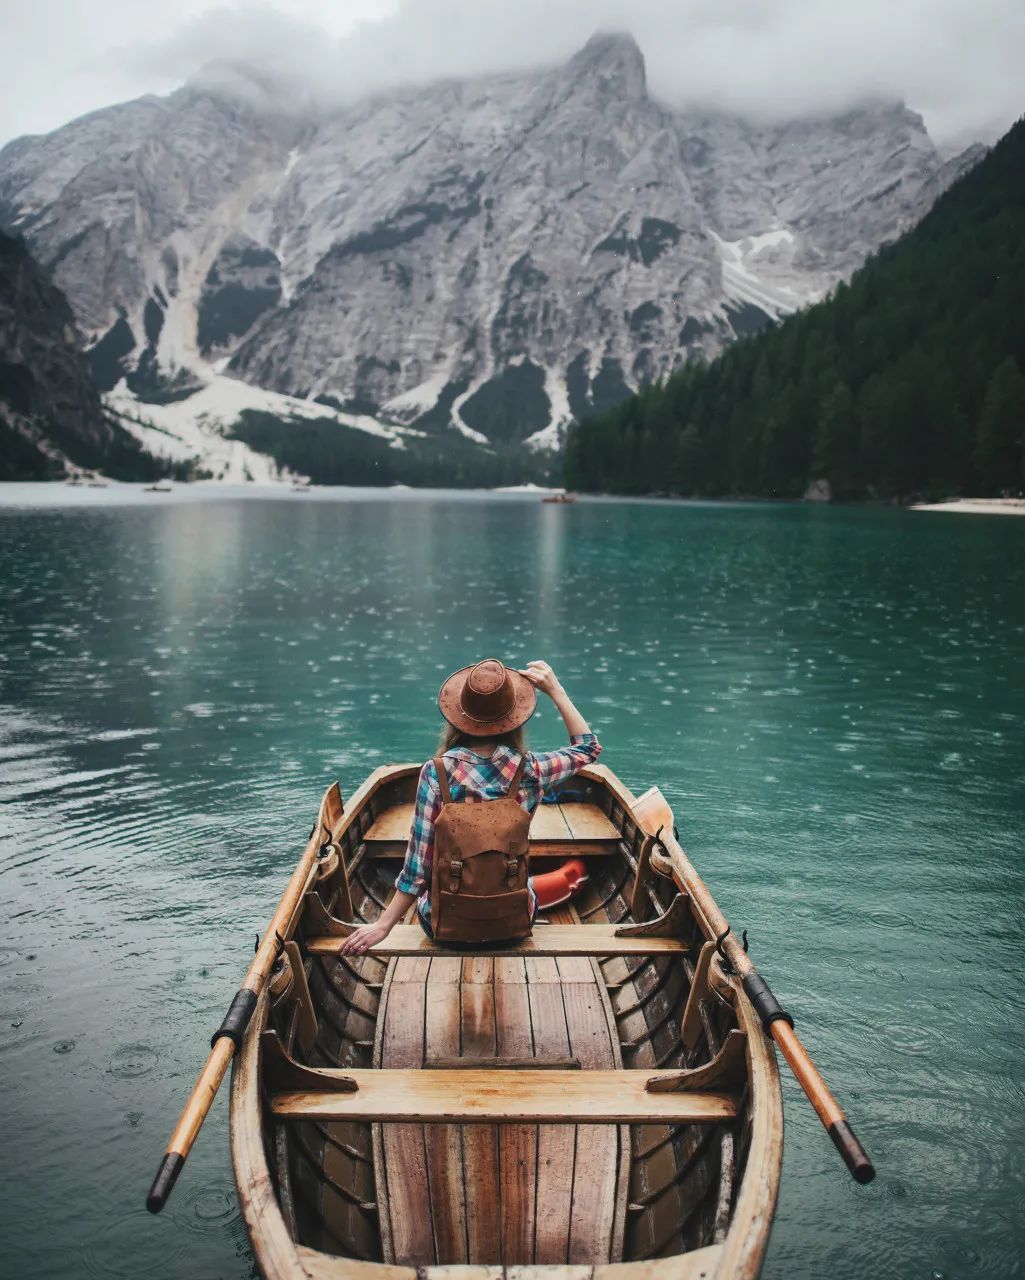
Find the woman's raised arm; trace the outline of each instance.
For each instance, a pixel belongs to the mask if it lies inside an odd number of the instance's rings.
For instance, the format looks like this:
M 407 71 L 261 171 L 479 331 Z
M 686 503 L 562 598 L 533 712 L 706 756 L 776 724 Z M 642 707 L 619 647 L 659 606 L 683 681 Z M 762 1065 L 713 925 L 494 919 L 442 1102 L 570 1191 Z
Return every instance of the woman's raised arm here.
M 520 672 L 540 691 L 548 695 L 552 700 L 562 717 L 570 738 L 592 732 L 587 722 L 571 700 L 551 667 L 547 662 L 536 660 L 529 662 L 527 668 Z

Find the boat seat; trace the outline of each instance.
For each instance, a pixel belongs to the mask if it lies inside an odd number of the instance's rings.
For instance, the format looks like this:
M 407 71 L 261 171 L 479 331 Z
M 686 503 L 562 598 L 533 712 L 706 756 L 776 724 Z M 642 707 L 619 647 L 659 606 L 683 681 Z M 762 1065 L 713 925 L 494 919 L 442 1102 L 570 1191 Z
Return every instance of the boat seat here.
M 607 856 L 617 853 L 622 834 L 598 805 L 584 802 L 567 802 L 559 804 L 542 804 L 535 810 L 530 827 L 530 853 L 532 857 Z M 372 857 L 395 857 L 404 854 L 412 824 L 414 806 L 412 801 L 393 805 L 382 811 L 364 834 L 368 854 Z
M 526 956 L 530 957 L 611 956 L 637 956 L 663 954 L 685 955 L 690 948 L 677 937 L 642 936 L 627 934 L 617 935 L 617 926 L 611 924 L 565 925 L 535 925 L 532 936 L 518 943 L 501 945 L 473 944 L 472 954 L 479 957 Z M 393 927 L 388 937 L 370 949 L 370 954 L 386 957 L 446 955 L 466 955 L 468 948 L 449 948 L 428 939 L 418 924 L 401 924 Z M 339 936 L 314 936 L 303 943 L 306 952 L 322 955 L 337 954 L 345 939 Z
M 716 1124 L 733 1119 L 737 1113 L 736 1099 L 729 1093 L 680 1091 L 658 1092 L 647 1089 L 653 1073 L 640 1069 L 596 1070 L 497 1069 L 483 1067 L 463 1069 L 359 1069 L 310 1072 L 323 1079 L 327 1088 L 273 1093 L 270 1110 L 281 1120 L 443 1123 L 567 1123 L 649 1125 Z

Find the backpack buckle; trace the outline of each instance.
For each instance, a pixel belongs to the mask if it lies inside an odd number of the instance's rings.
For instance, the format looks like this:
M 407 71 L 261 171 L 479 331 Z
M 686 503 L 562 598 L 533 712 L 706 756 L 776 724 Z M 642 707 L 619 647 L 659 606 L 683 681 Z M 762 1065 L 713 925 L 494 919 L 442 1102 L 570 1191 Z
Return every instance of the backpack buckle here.
M 519 860 L 517 856 L 507 857 L 507 877 L 510 881 L 515 880 L 518 872 L 518 866 Z
M 463 861 L 458 859 L 452 859 L 449 864 L 449 868 L 452 881 L 451 891 L 458 891 L 463 869 Z

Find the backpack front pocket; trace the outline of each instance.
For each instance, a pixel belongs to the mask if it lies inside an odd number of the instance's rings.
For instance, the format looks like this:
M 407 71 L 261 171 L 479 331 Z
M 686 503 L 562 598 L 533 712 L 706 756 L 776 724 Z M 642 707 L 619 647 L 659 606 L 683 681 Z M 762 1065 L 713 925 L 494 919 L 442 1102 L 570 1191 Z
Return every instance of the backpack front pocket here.
M 479 942 L 484 941 L 511 940 L 529 936 L 531 931 L 530 891 L 524 888 L 507 892 L 482 895 L 459 891 L 454 893 L 443 889 L 433 902 L 435 919 L 433 926 L 437 941 Z

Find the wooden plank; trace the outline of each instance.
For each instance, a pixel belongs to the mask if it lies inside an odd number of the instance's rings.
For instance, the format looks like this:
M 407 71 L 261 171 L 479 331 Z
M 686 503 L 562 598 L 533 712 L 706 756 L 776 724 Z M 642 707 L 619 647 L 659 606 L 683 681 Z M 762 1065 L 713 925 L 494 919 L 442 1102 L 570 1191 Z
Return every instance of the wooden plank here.
M 542 803 L 535 809 L 530 826 L 530 840 L 567 841 L 572 839 L 572 833 L 565 819 L 560 805 Z
M 376 1193 L 371 1165 L 355 1160 L 345 1149 L 346 1145 L 370 1154 L 366 1127 L 355 1123 L 327 1125 L 325 1130 L 334 1141 L 323 1143 L 323 1169 L 329 1183 L 347 1187 L 364 1201 L 375 1201 Z M 362 1212 L 350 1201 L 336 1193 L 329 1193 L 326 1183 L 322 1190 L 321 1213 L 338 1240 L 345 1241 L 356 1251 L 371 1257 L 376 1243 L 373 1219 Z M 339 1066 L 343 1066 L 354 1057 L 354 1042 L 374 1029 L 374 1022 L 355 1002 L 345 1017 Z M 372 998 L 366 988 L 357 984 L 355 988 L 364 996 Z M 366 968 L 358 960 L 357 967 Z
M 371 842 L 384 840 L 407 843 L 411 832 L 414 810 L 414 804 L 410 802 L 393 805 L 386 809 L 378 816 L 364 835 L 364 841 Z
M 586 803 L 567 803 L 561 807 L 564 819 L 574 840 L 604 840 L 618 842 L 622 837 L 620 830 L 597 805 Z
M 494 992 L 497 1038 L 497 1055 L 506 1058 L 531 1058 L 534 1053 L 527 983 L 522 978 L 511 982 L 496 980 Z
M 563 860 L 569 857 L 590 857 L 609 858 L 619 856 L 618 842 L 607 840 L 573 840 L 569 837 L 561 840 L 531 839 L 529 849 L 531 861 L 542 858 L 557 858 Z M 407 847 L 407 840 L 394 841 L 377 841 L 366 847 L 368 857 L 372 860 L 402 860 Z
M 465 984 L 481 984 L 494 985 L 494 959 L 486 954 L 477 953 L 464 956 L 461 962 L 461 981 Z
M 393 805 L 379 815 L 365 834 L 364 839 L 370 843 L 382 841 L 397 842 L 408 842 L 414 813 L 414 804 L 410 802 Z M 531 824 L 531 838 L 552 841 L 563 841 L 573 839 L 573 834 L 562 812 L 561 806 L 556 804 L 541 804 L 535 810 Z
M 502 1261 L 506 1266 L 529 1264 L 533 1261 L 537 1154 L 537 1125 L 503 1125 L 499 1130 L 499 1155 Z M 495 1001 L 497 1052 L 503 1058 L 532 1058 L 533 1048 L 528 990 L 524 973 L 509 982 L 503 981 L 498 965 L 509 966 L 515 962 L 495 960 Z
M 356 1083 L 355 1092 L 303 1091 L 280 1093 L 272 1097 L 272 1113 L 284 1119 L 316 1118 L 408 1122 L 414 1119 L 435 1123 L 482 1123 L 490 1127 L 499 1123 L 580 1121 L 598 1124 L 717 1124 L 736 1116 L 736 1100 L 728 1094 L 704 1092 L 652 1093 L 645 1086 L 652 1073 L 645 1070 L 515 1070 L 509 1071 L 469 1068 L 463 1071 L 420 1069 L 355 1069 L 336 1073 Z
M 428 1177 L 423 1125 L 414 1123 L 384 1125 L 382 1137 L 387 1183 L 387 1197 L 395 1263 L 417 1266 L 434 1257 L 434 1241 L 430 1215 L 422 1210 L 428 1199 Z M 422 1063 L 426 1004 L 426 991 L 422 977 L 403 982 L 406 973 L 416 973 L 423 962 L 419 959 L 396 960 L 386 1008 L 381 1061 L 384 1069 Z M 397 1114 L 393 1109 L 374 1118 L 385 1121 Z M 383 1077 L 385 1072 L 371 1069 L 365 1072 L 366 1076 Z M 419 1119 L 419 1112 L 406 1115 L 415 1122 Z M 342 1119 L 341 1115 L 324 1118 Z
M 556 959 L 549 956 L 531 957 L 525 956 L 525 972 L 528 984 L 558 984 L 560 981 Z
M 424 1125 L 427 1170 L 430 1190 L 429 1203 L 435 1241 L 435 1258 L 439 1264 L 465 1263 L 467 1259 L 465 1188 L 461 1129 L 456 1125 Z M 461 962 L 455 958 L 438 957 L 432 960 L 426 988 L 426 1008 L 425 1057 L 429 1060 L 460 1054 L 461 1020 L 459 985 Z
M 394 977 L 393 981 L 397 984 L 418 984 L 423 985 L 427 979 L 431 964 L 431 953 L 408 954 L 396 960 Z M 420 930 L 418 925 L 395 926 L 409 930 L 414 929 Z
M 459 957 L 435 955 L 431 961 L 427 984 L 429 988 L 440 985 L 453 986 L 458 986 L 460 982 L 462 963 Z M 441 998 L 442 993 L 433 993 L 435 998 Z M 458 1011 L 458 1001 L 454 1006 Z
M 561 981 L 565 984 L 571 983 L 575 984 L 579 983 L 594 984 L 594 979 L 591 962 L 587 955 L 580 955 L 569 953 L 561 952 L 557 954 L 556 962 Z
M 619 1136 L 616 1130 L 592 1124 L 580 1124 L 577 1130 L 568 1262 L 581 1264 L 609 1259 L 618 1181 Z M 591 975 L 591 982 L 564 983 L 562 990 L 571 1053 L 580 1060 L 585 1080 L 592 1080 L 599 1074 L 616 1066 L 603 1000 Z
M 519 956 L 495 956 L 495 977 L 496 985 L 502 983 L 526 983 L 527 979 L 524 959 Z
M 547 956 L 578 957 L 622 955 L 686 954 L 689 948 L 676 937 L 617 936 L 613 924 L 565 924 L 536 925 L 532 936 L 516 944 L 497 945 L 479 944 L 474 955 L 464 962 L 463 981 L 491 982 L 494 974 L 493 958 L 514 956 L 533 957 Z M 368 953 L 375 956 L 428 957 L 439 955 L 457 956 L 461 954 L 428 939 L 418 924 L 398 924 L 392 929 L 386 939 L 372 947 Z M 338 953 L 344 941 L 341 937 L 322 936 L 308 939 L 304 945 L 311 954 L 330 955 Z M 584 966 L 568 969 L 564 975 L 592 973 L 586 960 Z M 584 980 L 582 975 L 568 980 Z
M 330 1140 L 314 1144 L 314 1151 L 320 1146 L 325 1177 L 319 1200 L 325 1231 L 322 1240 L 327 1248 L 337 1247 L 340 1241 L 349 1252 L 361 1257 L 374 1256 L 378 1248 L 390 1249 L 390 1225 L 386 1207 L 379 1206 L 379 1214 L 364 1213 L 347 1197 L 329 1189 L 330 1184 L 347 1189 L 363 1202 L 374 1202 L 378 1198 L 375 1172 L 377 1157 L 369 1127 L 355 1122 L 325 1125 L 325 1133 Z M 335 966 L 331 984 L 323 967 L 331 962 L 318 959 L 314 972 L 322 986 L 320 997 L 326 1009 L 330 1004 L 342 1025 L 338 1044 L 330 1033 L 322 1039 L 321 1048 L 328 1055 L 338 1054 L 336 1066 L 359 1065 L 361 1057 L 357 1043 L 377 1036 L 379 997 L 363 981 L 387 970 L 387 961 L 357 958 Z M 364 909 L 370 905 L 363 885 L 357 881 L 352 887 L 356 902 Z M 339 985 L 351 1001 L 347 1009 L 335 991 L 333 983 Z M 349 1154 L 354 1150 L 374 1159 L 374 1166 Z M 264 1054 L 264 1071 L 266 1077 L 267 1060 Z
M 303 1269 L 303 1280 L 417 1280 L 418 1272 L 411 1268 L 364 1262 L 349 1258 L 332 1255 L 299 1245 L 296 1250 Z
M 538 1127 L 538 1141 L 534 1263 L 556 1266 L 567 1261 L 576 1130 L 571 1124 L 545 1124 Z M 561 990 L 557 983 L 530 980 L 527 987 L 536 1057 L 547 1059 L 569 1056 L 569 1041 Z M 524 967 L 548 964 L 555 968 L 555 961 L 527 960 Z
M 472 1125 L 462 1131 L 466 1209 L 467 1256 L 470 1263 L 495 1262 L 500 1256 L 501 1224 L 499 1188 L 499 1137 L 496 1125 Z M 462 1056 L 469 1058 L 493 1057 L 497 1050 L 495 1011 L 494 964 L 492 960 L 482 961 L 473 956 L 463 960 L 460 994 Z M 441 1073 L 449 1083 L 442 1091 L 449 1094 L 453 1079 L 475 1079 L 479 1074 L 492 1075 L 489 1071 L 478 1069 Z
M 307 1280 L 292 1237 L 273 1191 L 272 1173 L 267 1161 L 259 1064 L 261 1032 L 266 1028 L 269 994 L 266 990 L 260 997 L 247 1034 L 234 1061 L 230 1099 L 231 1123 L 230 1135 L 232 1158 L 238 1181 L 240 1207 L 254 1252 L 265 1275 L 272 1275 L 282 1280 Z M 138 1269 L 133 1263 L 130 1271 L 135 1274 Z
M 530 841 L 553 842 L 567 842 L 584 841 L 615 842 L 622 838 L 620 831 L 597 805 L 587 803 L 539 804 L 533 815 L 530 830 Z M 385 843 L 408 844 L 413 818 L 414 805 L 411 801 L 392 805 L 382 811 L 364 834 L 364 840 L 371 845 Z
M 721 1245 L 711 1245 L 679 1255 L 628 1264 L 628 1273 L 623 1264 L 601 1265 L 594 1268 L 591 1280 L 618 1280 L 625 1274 L 629 1274 L 631 1280 L 712 1280 L 716 1277 L 725 1274 L 718 1269 L 723 1251 Z M 744 1274 L 745 1280 L 757 1273 L 747 1270 Z

